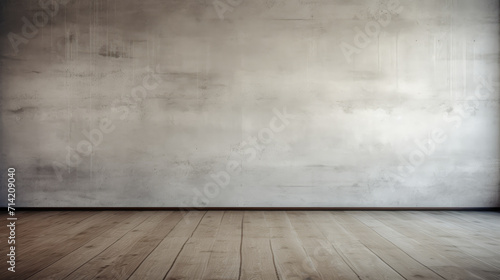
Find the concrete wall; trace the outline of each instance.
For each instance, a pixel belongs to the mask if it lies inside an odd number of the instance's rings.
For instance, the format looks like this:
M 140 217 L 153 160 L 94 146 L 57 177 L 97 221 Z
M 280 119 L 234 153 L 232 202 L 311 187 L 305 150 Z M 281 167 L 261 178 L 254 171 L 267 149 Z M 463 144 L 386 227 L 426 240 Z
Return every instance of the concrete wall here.
M 424 206 L 485 207 L 499 205 L 499 1 L 293 0 L 186 0 L 182 1 L 140 0 L 61 0 L 47 7 L 37 1 L 19 1 L 2 1 L 1 66 L 1 155 L 2 197 L 6 197 L 6 167 L 16 167 L 17 206 L 288 206 L 292 207 L 351 206 Z

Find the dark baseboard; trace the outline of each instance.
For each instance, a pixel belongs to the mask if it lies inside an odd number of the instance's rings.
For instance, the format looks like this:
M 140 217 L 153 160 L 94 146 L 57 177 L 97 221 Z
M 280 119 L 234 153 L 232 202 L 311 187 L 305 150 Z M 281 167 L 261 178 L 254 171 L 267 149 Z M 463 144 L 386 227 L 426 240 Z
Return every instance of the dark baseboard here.
M 16 211 L 493 211 L 500 212 L 500 207 L 16 207 Z

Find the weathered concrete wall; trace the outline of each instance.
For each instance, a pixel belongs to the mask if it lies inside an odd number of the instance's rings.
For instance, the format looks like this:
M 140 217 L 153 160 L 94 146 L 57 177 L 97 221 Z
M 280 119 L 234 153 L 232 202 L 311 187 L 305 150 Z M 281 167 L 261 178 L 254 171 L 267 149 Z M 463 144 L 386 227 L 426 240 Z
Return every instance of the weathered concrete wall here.
M 139 0 L 59 0 L 57 5 L 44 6 L 37 1 L 20 1 L 3 1 L 1 65 L 1 140 L 2 194 L 6 194 L 6 167 L 16 167 L 17 206 L 393 206 L 498 206 L 499 186 L 499 1 L 293 0 L 187 0 L 181 1 Z

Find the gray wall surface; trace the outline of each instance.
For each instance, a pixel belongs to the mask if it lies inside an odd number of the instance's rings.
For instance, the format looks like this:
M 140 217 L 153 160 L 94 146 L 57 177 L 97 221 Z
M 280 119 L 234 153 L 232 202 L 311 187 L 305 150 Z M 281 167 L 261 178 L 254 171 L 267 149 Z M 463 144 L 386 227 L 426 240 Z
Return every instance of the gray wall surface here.
M 380 0 L 178 0 L 102 0 L 2 1 L 1 44 L 1 154 L 2 206 L 7 205 L 7 167 L 16 168 L 16 206 L 46 207 L 61 206 L 197 207 L 201 206 L 284 207 L 489 207 L 499 205 L 499 1 L 437 0 L 414 1 Z

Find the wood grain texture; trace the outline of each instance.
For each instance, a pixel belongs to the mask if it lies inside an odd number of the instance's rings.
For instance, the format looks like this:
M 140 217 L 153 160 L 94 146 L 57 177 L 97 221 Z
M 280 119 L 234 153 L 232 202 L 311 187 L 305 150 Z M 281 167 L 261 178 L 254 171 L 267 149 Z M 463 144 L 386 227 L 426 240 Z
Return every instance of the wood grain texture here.
M 53 211 L 19 215 L 19 223 L 22 227 L 16 237 L 18 247 L 16 272 L 0 271 L 0 279 L 159 279 L 266 280 L 359 279 L 500 279 L 500 230 L 500 213 L 439 211 L 433 212 L 403 211 L 396 212 L 384 211 L 196 211 L 187 212 L 167 211 L 89 211 L 83 212 Z M 28 230 L 32 226 L 36 231 Z

